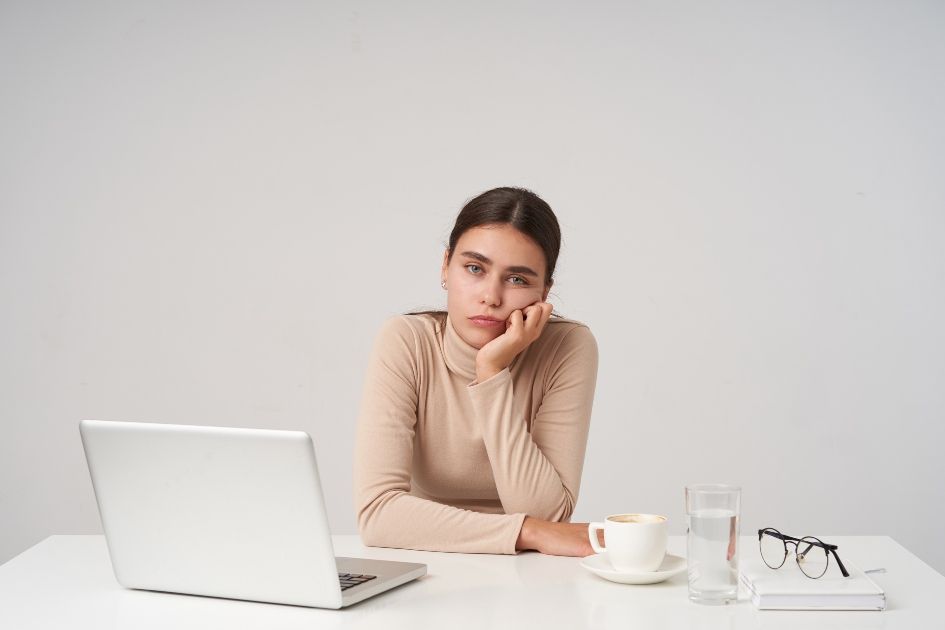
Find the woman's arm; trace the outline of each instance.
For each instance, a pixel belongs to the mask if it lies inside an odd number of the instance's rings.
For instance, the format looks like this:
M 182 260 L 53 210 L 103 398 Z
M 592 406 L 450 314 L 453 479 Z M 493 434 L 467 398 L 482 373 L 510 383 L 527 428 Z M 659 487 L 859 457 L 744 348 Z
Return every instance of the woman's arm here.
M 357 430 L 355 454 L 355 501 L 362 540 L 366 545 L 427 550 L 478 553 L 514 553 L 525 514 L 487 514 L 456 508 L 410 495 L 415 428 L 417 417 L 417 392 L 419 341 L 409 322 L 399 317 L 387 321 L 377 339 L 369 362 Z
M 524 521 L 516 546 L 517 550 L 534 550 L 551 555 L 586 557 L 595 553 L 589 541 L 588 530 L 589 523 L 565 523 L 546 521 L 527 516 Z M 597 530 L 598 543 L 604 546 L 603 531 Z
M 596 382 L 598 359 L 597 343 L 588 327 L 579 324 L 565 333 L 551 359 L 549 383 L 529 434 L 524 418 L 514 415 L 513 408 L 514 395 L 511 375 L 507 367 L 487 379 L 468 387 L 480 426 L 501 501 L 507 514 L 522 512 L 545 521 L 565 521 L 570 518 L 577 500 Z

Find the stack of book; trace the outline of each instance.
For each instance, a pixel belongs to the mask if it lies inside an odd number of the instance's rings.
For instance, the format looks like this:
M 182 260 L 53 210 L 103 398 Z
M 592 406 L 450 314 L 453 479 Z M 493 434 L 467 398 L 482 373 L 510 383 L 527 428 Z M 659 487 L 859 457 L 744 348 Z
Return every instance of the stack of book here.
M 782 568 L 775 570 L 769 568 L 759 557 L 741 561 L 740 579 L 750 594 L 753 603 L 757 609 L 800 610 L 884 610 L 886 606 L 885 592 L 868 575 L 848 562 L 843 563 L 851 576 L 844 578 L 834 565 L 822 578 L 814 579 L 806 577 L 799 568 L 786 562 Z

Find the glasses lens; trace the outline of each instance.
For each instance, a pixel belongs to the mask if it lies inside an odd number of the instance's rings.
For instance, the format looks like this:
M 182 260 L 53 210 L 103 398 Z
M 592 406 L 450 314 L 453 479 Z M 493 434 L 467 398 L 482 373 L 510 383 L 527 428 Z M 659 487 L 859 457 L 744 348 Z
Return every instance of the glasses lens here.
M 827 549 L 819 545 L 823 544 L 819 539 L 812 537 L 806 537 L 801 539 L 797 546 L 797 562 L 804 574 L 811 578 L 819 578 L 825 574 L 828 566 L 829 558 Z
M 762 558 L 766 565 L 773 569 L 780 568 L 784 563 L 787 554 L 784 542 L 776 536 L 780 535 L 777 530 L 770 528 L 766 528 L 763 533 L 760 540 L 760 548 Z

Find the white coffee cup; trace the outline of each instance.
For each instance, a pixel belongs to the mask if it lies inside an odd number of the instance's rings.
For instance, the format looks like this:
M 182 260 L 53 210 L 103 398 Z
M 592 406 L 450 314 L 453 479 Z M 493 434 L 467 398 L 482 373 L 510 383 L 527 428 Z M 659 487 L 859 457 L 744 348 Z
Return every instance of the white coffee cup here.
M 657 570 L 664 559 L 667 541 L 667 517 L 650 514 L 617 514 L 608 516 L 603 523 L 595 522 L 589 524 L 588 532 L 590 542 L 596 553 L 606 553 L 613 567 L 618 571 L 633 572 L 649 572 Z M 598 541 L 597 530 L 603 530 L 605 547 L 601 547 Z

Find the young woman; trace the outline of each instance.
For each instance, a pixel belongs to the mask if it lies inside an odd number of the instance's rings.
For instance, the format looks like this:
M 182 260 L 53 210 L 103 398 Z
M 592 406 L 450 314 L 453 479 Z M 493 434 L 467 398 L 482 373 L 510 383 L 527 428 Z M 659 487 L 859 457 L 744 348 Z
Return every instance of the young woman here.
M 547 299 L 560 246 L 560 230 L 552 209 L 533 192 L 516 188 L 495 188 L 470 200 L 458 215 L 443 258 L 441 287 L 447 291 L 447 310 L 403 315 L 388 319 L 377 338 L 369 364 L 357 432 L 355 460 L 355 499 L 361 538 L 366 545 L 455 552 L 512 553 L 529 548 L 553 555 L 585 556 L 592 554 L 585 523 L 568 523 L 577 500 L 597 374 L 598 354 L 594 337 L 585 324 L 555 316 Z

